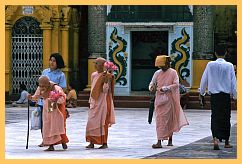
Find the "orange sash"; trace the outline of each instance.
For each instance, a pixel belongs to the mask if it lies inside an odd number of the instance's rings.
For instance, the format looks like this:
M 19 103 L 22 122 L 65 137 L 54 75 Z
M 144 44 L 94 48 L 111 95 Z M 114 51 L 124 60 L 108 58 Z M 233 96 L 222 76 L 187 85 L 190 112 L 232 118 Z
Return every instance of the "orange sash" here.
M 103 92 L 104 78 L 102 75 L 100 75 L 97 80 L 96 83 L 91 92 L 91 96 L 94 100 L 98 100 L 98 98 L 101 92 Z M 111 82 L 111 91 L 113 97 L 114 94 L 114 76 L 110 73 L 107 72 L 107 76 L 108 78 Z

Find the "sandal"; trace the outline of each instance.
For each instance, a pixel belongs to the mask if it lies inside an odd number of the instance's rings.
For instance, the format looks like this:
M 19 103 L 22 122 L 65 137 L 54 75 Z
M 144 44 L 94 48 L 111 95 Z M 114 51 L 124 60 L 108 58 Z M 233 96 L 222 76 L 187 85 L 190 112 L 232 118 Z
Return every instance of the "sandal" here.
M 173 146 L 173 144 L 172 143 L 168 143 L 167 146 Z
M 152 147 L 152 148 L 156 149 L 157 148 L 162 148 L 162 145 L 153 144 Z
M 62 143 L 62 146 L 65 151 L 68 147 L 66 143 Z
M 49 146 L 49 148 L 44 150 L 45 151 L 54 151 L 55 150 L 53 146 Z
M 225 148 L 232 148 L 233 146 L 229 144 L 228 144 L 223 147 Z
M 86 148 L 94 148 L 94 144 L 88 144 L 90 145 L 86 146 Z
M 98 148 L 99 149 L 105 149 L 109 147 L 107 145 L 103 145 Z
M 171 141 L 169 138 L 167 146 L 173 146 L 172 142 L 172 138 Z
M 44 147 L 44 144 L 42 143 L 37 146 L 39 147 Z

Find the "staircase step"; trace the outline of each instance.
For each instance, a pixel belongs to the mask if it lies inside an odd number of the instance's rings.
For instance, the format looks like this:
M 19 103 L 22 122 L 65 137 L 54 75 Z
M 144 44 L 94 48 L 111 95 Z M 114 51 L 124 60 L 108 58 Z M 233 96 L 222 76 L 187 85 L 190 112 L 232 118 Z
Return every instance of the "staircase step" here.
M 206 109 L 210 110 L 210 101 L 205 101 L 205 106 L 203 107 L 201 107 L 199 103 L 195 101 L 189 101 L 186 108 L 189 109 Z M 232 101 L 231 104 L 231 110 L 237 110 L 236 104 Z
M 152 96 L 114 96 L 114 100 L 122 100 L 137 101 L 150 101 L 150 98 L 151 100 Z
M 199 102 L 193 101 L 189 101 L 187 104 L 186 110 L 187 109 L 205 109 L 210 110 L 210 102 L 208 103 L 207 101 L 204 107 L 200 106 Z
M 114 100 L 114 105 L 115 107 L 130 108 L 148 108 L 150 103 L 149 101 L 140 101 L 136 100 L 138 101 L 126 100 Z M 88 100 L 79 100 L 78 98 L 77 104 L 78 106 L 87 107 L 89 106 Z
M 196 96 L 192 95 L 194 96 L 189 95 L 189 101 L 199 101 L 199 96 Z M 210 101 L 210 96 L 205 96 L 205 101 Z
M 89 107 L 89 105 L 88 100 L 82 100 L 78 99 L 77 102 L 77 106 L 82 107 Z
M 114 96 L 114 105 L 115 107 L 128 108 L 149 108 L 150 102 L 151 97 L 152 99 L 152 95 L 148 94 L 144 95 L 136 95 L 118 96 Z M 208 95 L 205 96 L 205 106 L 203 107 L 200 106 L 199 97 L 199 93 L 197 92 L 189 92 L 189 96 L 187 105 L 186 109 L 193 109 L 210 110 L 210 96 Z M 78 93 L 78 100 L 77 104 L 78 106 L 87 107 L 89 106 L 88 99 L 89 101 L 90 92 L 88 91 L 83 91 Z M 236 110 L 237 109 L 235 104 L 232 100 L 231 104 L 231 108 L 232 110 Z
M 114 105 L 115 107 L 128 108 L 126 107 L 131 108 L 148 108 L 150 103 L 149 101 L 135 101 L 123 100 L 119 100 L 115 101 L 114 99 Z

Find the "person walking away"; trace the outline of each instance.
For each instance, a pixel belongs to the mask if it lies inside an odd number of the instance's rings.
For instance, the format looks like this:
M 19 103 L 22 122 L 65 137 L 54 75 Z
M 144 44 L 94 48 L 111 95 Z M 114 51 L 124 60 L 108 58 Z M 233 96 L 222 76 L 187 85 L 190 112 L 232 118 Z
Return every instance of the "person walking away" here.
M 211 130 L 213 138 L 213 142 L 214 150 L 220 150 L 218 140 L 225 140 L 224 148 L 230 148 L 233 146 L 229 143 L 231 124 L 230 125 L 231 111 L 231 95 L 235 101 L 237 98 L 237 85 L 235 73 L 233 64 L 224 60 L 224 56 L 227 54 L 226 45 L 222 44 L 216 46 L 215 53 L 217 60 L 208 62 L 202 76 L 200 84 L 200 92 L 201 96 L 205 96 L 207 89 L 210 96 L 211 120 Z

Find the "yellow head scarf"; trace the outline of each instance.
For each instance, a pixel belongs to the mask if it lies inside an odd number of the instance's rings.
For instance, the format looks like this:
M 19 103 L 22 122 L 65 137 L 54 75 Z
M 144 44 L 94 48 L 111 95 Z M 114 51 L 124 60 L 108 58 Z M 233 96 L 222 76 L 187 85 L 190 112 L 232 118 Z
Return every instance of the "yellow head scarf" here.
M 170 57 L 166 55 L 158 55 L 156 58 L 155 62 L 155 66 L 157 67 L 161 67 L 166 65 L 166 61 L 170 59 Z

